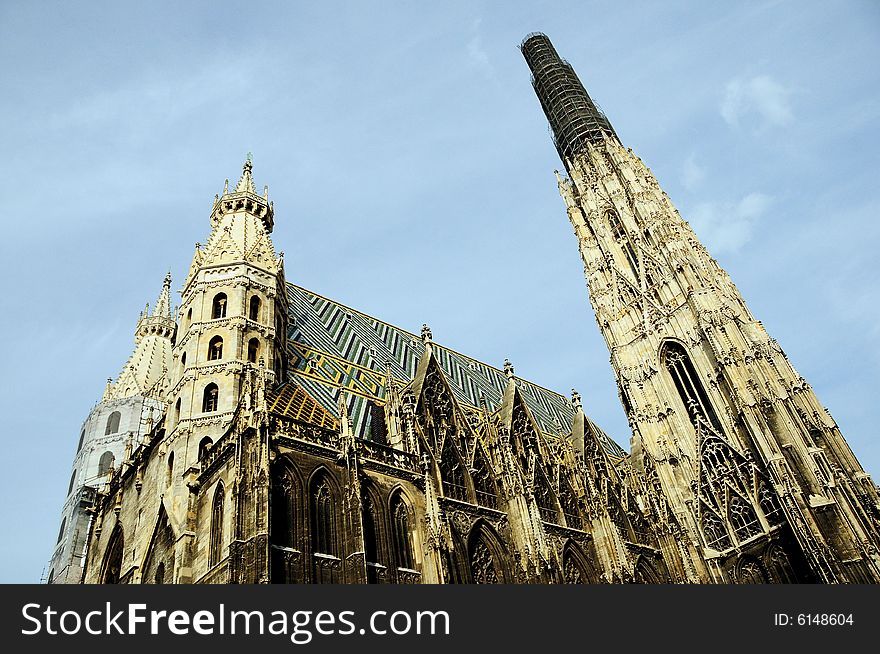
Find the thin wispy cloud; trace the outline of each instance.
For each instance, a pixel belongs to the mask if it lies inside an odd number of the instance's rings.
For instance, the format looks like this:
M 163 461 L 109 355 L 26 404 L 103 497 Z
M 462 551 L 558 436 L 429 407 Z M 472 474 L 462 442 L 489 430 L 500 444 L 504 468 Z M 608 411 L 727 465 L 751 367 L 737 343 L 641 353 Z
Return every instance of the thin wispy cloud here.
M 691 153 L 685 161 L 682 168 L 681 181 L 684 188 L 689 191 L 694 191 L 702 182 L 706 176 L 705 168 L 697 163 L 695 154 Z
M 471 29 L 472 35 L 467 47 L 467 52 L 470 63 L 483 75 L 488 78 L 495 78 L 495 72 L 488 55 L 484 48 L 480 31 L 481 19 L 477 18 L 473 23 Z
M 689 221 L 702 241 L 713 254 L 736 252 L 752 238 L 755 226 L 771 204 L 772 198 L 764 193 L 753 192 L 734 203 L 707 202 L 696 205 L 688 214 Z
M 737 127 L 750 119 L 757 120 L 759 129 L 771 126 L 784 126 L 792 122 L 793 116 L 790 99 L 791 91 L 768 75 L 760 75 L 748 79 L 736 78 L 727 83 L 720 109 L 723 118 L 729 126 Z
M 119 85 L 88 96 L 80 97 L 61 107 L 49 117 L 48 126 L 55 129 L 90 129 L 103 130 L 122 122 L 129 136 L 154 133 L 157 126 L 173 124 L 186 117 L 203 113 L 206 108 L 221 102 L 232 94 L 246 94 L 258 81 L 253 74 L 254 62 L 245 58 L 231 61 L 217 61 L 206 64 L 199 69 L 181 71 L 175 76 L 161 75 L 154 71 L 146 70 L 140 75 L 126 80 Z

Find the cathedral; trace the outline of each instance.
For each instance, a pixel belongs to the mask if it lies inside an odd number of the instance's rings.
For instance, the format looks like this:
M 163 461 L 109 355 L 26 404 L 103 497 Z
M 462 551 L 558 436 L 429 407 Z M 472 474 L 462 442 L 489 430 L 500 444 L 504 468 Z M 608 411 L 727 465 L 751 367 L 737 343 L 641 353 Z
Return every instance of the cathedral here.
M 48 583 L 572 583 L 880 583 L 880 496 L 829 414 L 664 193 L 648 167 L 626 146 L 545 34 L 530 34 L 520 46 L 562 163 L 557 183 L 581 254 L 592 309 L 609 350 L 619 394 L 632 431 L 628 453 L 586 415 L 578 395 L 564 396 L 517 376 L 509 361 L 499 369 L 436 343 L 427 324 L 414 334 L 289 282 L 271 237 L 276 216 L 267 191 L 258 192 L 249 156 L 239 180 L 214 198 L 207 241 L 196 246 L 177 310 L 172 307 L 170 275 L 137 321 L 134 351 L 82 425 Z

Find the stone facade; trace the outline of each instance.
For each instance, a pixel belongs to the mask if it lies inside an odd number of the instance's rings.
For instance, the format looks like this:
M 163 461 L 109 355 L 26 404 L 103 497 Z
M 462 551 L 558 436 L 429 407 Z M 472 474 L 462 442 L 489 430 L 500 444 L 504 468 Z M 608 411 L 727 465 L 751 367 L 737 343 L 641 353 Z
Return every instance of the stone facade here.
M 271 242 L 275 211 L 266 191 L 257 194 L 249 159 L 235 188 L 215 197 L 206 244 L 197 246 L 174 320 L 166 282 L 155 310 L 141 315 L 135 354 L 87 421 L 50 581 L 56 583 L 558 583 L 878 582 L 880 500 L 874 485 L 813 393 L 752 315 L 727 275 L 707 253 L 641 161 L 621 144 L 606 118 L 594 107 L 570 67 L 564 78 L 581 116 L 557 111 L 530 41 L 545 55 L 550 41 L 538 34 L 522 44 L 567 171 L 558 181 L 579 244 L 596 319 L 609 347 L 621 397 L 632 428 L 632 452 L 628 455 L 586 416 L 576 392 L 569 399 L 517 377 L 509 361 L 497 369 L 436 344 L 427 325 L 417 336 L 285 281 L 283 257 Z M 114 460 L 97 473 L 105 446 Z M 122 422 L 106 423 L 117 409 Z

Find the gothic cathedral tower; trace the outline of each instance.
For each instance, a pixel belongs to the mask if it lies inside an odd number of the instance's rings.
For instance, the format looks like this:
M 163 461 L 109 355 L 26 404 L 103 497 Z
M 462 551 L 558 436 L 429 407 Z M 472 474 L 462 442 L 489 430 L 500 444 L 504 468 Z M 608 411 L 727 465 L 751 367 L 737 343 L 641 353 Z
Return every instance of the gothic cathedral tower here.
M 274 208 L 268 197 L 268 186 L 258 195 L 252 176 L 252 162 L 249 154 L 240 179 L 232 191 L 227 180 L 222 196 L 215 196 L 211 216 L 211 232 L 205 245 L 198 244 L 183 287 L 168 399 L 169 413 L 166 423 L 165 457 L 171 506 L 163 506 L 176 532 L 184 534 L 183 541 L 195 532 L 193 503 L 197 473 L 208 464 L 210 452 L 221 450 L 231 438 L 238 438 L 238 455 L 229 480 L 236 513 L 254 515 L 254 520 L 224 527 L 232 532 L 234 540 L 253 551 L 254 561 L 268 557 L 267 517 L 253 506 L 265 507 L 268 484 L 268 444 L 266 431 L 265 390 L 286 377 L 288 304 L 282 255 L 276 253 L 270 237 L 274 223 Z M 185 560 L 178 568 L 174 582 L 190 583 L 191 568 Z M 189 542 L 177 543 L 177 557 L 194 556 Z M 226 490 L 220 483 L 214 494 L 222 499 Z
M 520 47 L 531 70 L 533 86 L 552 129 L 556 147 L 568 175 L 558 181 L 579 245 L 592 306 L 608 347 L 621 399 L 632 430 L 632 476 L 645 492 L 641 496 L 658 523 L 668 526 L 664 547 L 668 561 L 677 561 L 683 577 L 700 582 L 814 581 L 848 583 L 880 583 L 880 499 L 875 485 L 853 454 L 827 410 L 751 312 L 729 276 L 707 252 L 643 162 L 622 144 L 605 115 L 597 108 L 568 63 L 561 59 L 545 34 L 531 34 Z

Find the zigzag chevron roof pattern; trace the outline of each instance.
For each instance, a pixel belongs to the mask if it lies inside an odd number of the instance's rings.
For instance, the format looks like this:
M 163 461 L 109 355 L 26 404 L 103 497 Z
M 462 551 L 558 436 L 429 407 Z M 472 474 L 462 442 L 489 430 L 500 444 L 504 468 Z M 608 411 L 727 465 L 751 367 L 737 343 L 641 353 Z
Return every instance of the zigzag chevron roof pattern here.
M 349 411 L 357 437 L 370 438 L 371 407 L 384 402 L 387 371 L 396 379 L 407 382 L 414 378 L 418 362 L 426 350 L 420 337 L 288 282 L 289 316 L 288 348 L 291 380 L 302 387 L 331 414 L 338 417 L 338 399 L 341 389 L 349 395 Z M 503 371 L 434 343 L 434 352 L 460 404 L 477 407 L 481 393 L 491 410 L 499 407 L 508 380 Z M 518 385 L 534 417 L 544 433 L 552 435 L 570 432 L 574 411 L 566 397 L 519 378 Z M 626 457 L 626 452 L 593 424 L 603 441 L 606 451 L 614 458 Z

